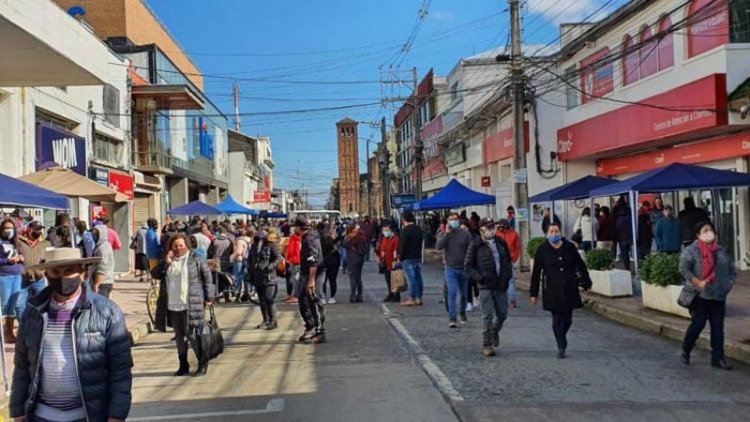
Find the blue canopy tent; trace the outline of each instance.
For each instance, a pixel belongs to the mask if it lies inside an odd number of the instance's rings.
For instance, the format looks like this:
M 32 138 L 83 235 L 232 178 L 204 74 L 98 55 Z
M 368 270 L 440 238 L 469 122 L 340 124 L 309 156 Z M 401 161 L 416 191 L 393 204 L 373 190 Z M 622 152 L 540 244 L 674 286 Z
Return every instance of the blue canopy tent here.
M 413 210 L 418 211 L 422 211 L 457 208 L 469 206 L 489 205 L 493 205 L 497 202 L 495 196 L 481 193 L 470 189 L 463 185 L 454 178 L 439 192 L 432 197 L 412 204 Z
M 234 214 L 251 215 L 258 215 L 258 211 L 252 209 L 244 206 L 235 200 L 232 195 L 228 195 L 221 203 L 217 204 L 216 208 L 226 214 L 230 215 Z
M 198 216 L 207 215 L 221 215 L 224 213 L 222 211 L 215 207 L 207 204 L 200 201 L 193 201 L 189 203 L 182 206 L 170 209 L 166 214 L 173 215 L 182 215 L 191 216 L 200 215 Z
M 18 207 L 37 208 L 41 208 L 57 210 L 65 210 L 70 209 L 70 203 L 68 197 L 0 173 L 0 184 L 3 188 L 0 191 L 0 205 Z
M 631 207 L 631 220 L 633 239 L 637 239 L 637 211 L 635 206 L 638 193 L 656 193 L 685 190 L 712 190 L 712 206 L 718 207 L 718 189 L 746 186 L 750 186 L 750 174 L 724 170 L 720 170 L 694 165 L 675 163 L 665 167 L 659 168 L 625 180 L 594 189 L 590 193 L 590 197 L 605 197 L 628 194 Z M 636 241 L 633 241 L 633 256 L 637 257 Z M 720 218 L 720 214 L 716 208 L 713 214 L 716 219 Z M 636 258 L 635 263 L 636 279 L 638 276 L 638 261 Z M 713 222 L 719 226 L 720 221 Z

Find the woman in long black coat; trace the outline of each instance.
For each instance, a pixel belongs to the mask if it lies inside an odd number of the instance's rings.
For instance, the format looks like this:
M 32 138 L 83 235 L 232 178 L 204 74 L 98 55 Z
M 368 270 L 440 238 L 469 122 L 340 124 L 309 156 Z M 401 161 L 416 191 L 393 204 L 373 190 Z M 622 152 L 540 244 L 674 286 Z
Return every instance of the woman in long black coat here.
M 567 345 L 566 335 L 572 324 L 573 309 L 583 308 L 583 304 L 579 292 L 579 286 L 586 290 L 591 289 L 591 281 L 585 264 L 575 245 L 561 237 L 560 228 L 558 224 L 551 224 L 548 229 L 547 242 L 540 246 L 535 257 L 531 281 L 530 294 L 532 305 L 537 303 L 541 284 L 543 304 L 543 309 L 552 313 L 553 323 L 553 329 L 558 348 L 558 358 L 564 358 Z

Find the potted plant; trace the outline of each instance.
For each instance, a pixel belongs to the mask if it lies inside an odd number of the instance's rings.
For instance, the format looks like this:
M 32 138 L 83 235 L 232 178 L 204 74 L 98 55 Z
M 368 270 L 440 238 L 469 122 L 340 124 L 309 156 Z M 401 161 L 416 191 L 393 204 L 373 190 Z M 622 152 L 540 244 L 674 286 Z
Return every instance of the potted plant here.
M 603 296 L 614 297 L 631 296 L 633 292 L 630 272 L 618 269 L 614 269 L 614 257 L 611 250 L 607 249 L 594 249 L 587 253 L 585 259 L 592 283 L 592 291 Z
M 684 281 L 679 271 L 679 264 L 680 256 L 676 254 L 654 254 L 647 257 L 641 265 L 641 282 L 643 302 L 645 307 L 688 318 L 690 317 L 688 310 L 679 306 L 677 300 L 681 292 Z
M 526 246 L 526 251 L 530 261 L 530 265 L 532 270 L 534 265 L 534 258 L 539 247 L 544 244 L 547 240 L 543 237 L 536 237 L 529 239 L 529 240 Z

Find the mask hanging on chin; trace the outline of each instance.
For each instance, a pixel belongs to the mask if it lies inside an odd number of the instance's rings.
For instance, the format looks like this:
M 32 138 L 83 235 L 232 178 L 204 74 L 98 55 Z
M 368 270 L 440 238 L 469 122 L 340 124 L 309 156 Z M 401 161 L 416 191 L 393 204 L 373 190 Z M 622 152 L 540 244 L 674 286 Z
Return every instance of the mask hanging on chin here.
M 66 277 L 64 278 L 48 278 L 48 284 L 54 293 L 63 296 L 69 296 L 73 294 L 77 291 L 81 284 L 81 279 L 78 277 Z

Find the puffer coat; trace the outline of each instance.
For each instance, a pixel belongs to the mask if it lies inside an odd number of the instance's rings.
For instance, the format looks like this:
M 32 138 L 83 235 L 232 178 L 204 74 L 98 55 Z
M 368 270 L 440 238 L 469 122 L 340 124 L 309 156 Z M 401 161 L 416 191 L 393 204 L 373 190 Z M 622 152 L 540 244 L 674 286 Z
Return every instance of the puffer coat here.
M 699 292 L 699 297 L 706 300 L 725 301 L 728 295 L 736 282 L 737 274 L 733 259 L 727 253 L 721 245 L 714 255 L 715 263 L 714 272 L 716 276 L 713 282 L 709 283 L 704 290 Z M 691 282 L 692 278 L 702 279 L 703 269 L 703 262 L 699 245 L 700 240 L 696 240 L 695 242 L 683 249 L 680 260 L 679 270 L 684 279 L 685 286 L 691 289 L 696 289 Z
M 207 300 L 213 300 L 214 296 L 214 289 L 211 272 L 207 265 L 207 263 L 198 259 L 195 254 L 191 252 L 188 258 L 188 276 L 189 280 L 188 293 L 188 332 L 192 332 L 196 328 L 201 327 L 205 318 L 204 303 Z M 168 325 L 168 293 L 166 276 L 168 268 L 167 260 L 162 260 L 152 272 L 152 276 L 156 279 L 160 280 L 160 292 L 157 304 L 155 330 L 165 332 Z
M 103 296 L 93 293 L 84 283 L 81 301 L 73 322 L 73 336 L 76 365 L 83 403 L 88 420 L 94 422 L 106 422 L 108 418 L 127 419 L 131 405 L 132 369 L 131 343 L 122 312 L 116 304 Z M 10 399 L 10 418 L 26 415 L 29 421 L 33 421 L 40 378 L 40 364 L 43 336 L 48 316 L 48 305 L 52 290 L 48 287 L 31 299 L 24 313 L 20 327 L 14 361 L 15 368 Z
M 277 280 L 276 274 L 277 268 L 283 259 L 277 244 L 274 242 L 269 242 L 268 239 L 262 240 L 256 238 L 249 252 L 247 263 L 248 272 L 246 277 L 251 277 L 250 280 L 255 286 L 266 286 L 276 284 Z M 260 249 L 257 245 L 262 242 Z
M 495 237 L 491 240 L 495 243 L 499 256 L 500 268 L 499 276 L 491 247 L 480 237 L 476 237 L 471 241 L 466 255 L 464 267 L 468 274 L 469 278 L 477 283 L 479 289 L 487 289 L 507 291 L 512 274 L 511 253 L 507 244 L 504 240 Z
M 584 307 L 579 292 L 579 286 L 587 290 L 591 288 L 592 283 L 586 266 L 576 246 L 572 243 L 563 239 L 563 245 L 558 249 L 554 248 L 549 242 L 545 242 L 539 247 L 535 256 L 531 279 L 530 297 L 539 297 L 540 287 L 542 291 L 543 309 L 552 312 L 562 312 Z

